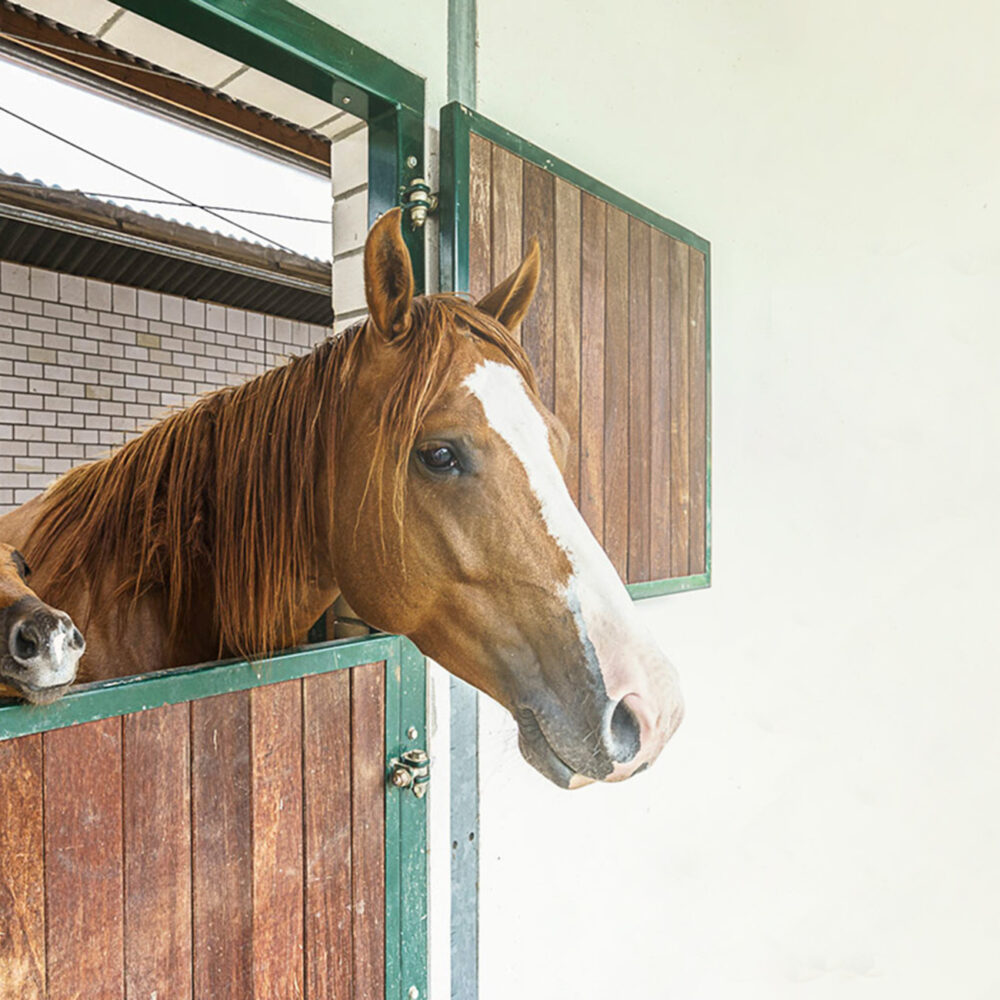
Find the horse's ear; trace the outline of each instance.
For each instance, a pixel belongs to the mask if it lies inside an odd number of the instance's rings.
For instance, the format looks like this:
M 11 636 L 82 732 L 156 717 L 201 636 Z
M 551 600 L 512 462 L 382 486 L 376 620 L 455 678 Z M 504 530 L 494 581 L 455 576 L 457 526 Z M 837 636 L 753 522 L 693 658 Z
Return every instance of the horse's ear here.
M 532 300 L 539 280 L 540 268 L 540 250 L 538 240 L 532 237 L 528 252 L 517 269 L 483 298 L 477 305 L 478 309 L 492 316 L 509 330 L 514 330 L 521 322 Z
M 389 339 L 406 332 L 410 324 L 410 311 L 414 290 L 414 278 L 411 261 L 401 233 L 401 209 L 393 208 L 380 217 L 368 234 L 364 254 L 364 271 L 366 299 L 370 315 L 376 327 Z

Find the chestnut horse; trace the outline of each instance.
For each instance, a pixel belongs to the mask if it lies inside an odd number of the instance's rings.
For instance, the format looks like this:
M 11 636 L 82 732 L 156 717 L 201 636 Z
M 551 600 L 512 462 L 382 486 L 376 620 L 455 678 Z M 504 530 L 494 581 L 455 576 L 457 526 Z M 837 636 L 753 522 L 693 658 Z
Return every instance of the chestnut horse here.
M 83 637 L 66 614 L 43 603 L 25 583 L 29 571 L 23 556 L 9 545 L 0 543 L 0 695 L 7 686 L 29 701 L 38 704 L 46 704 L 58 698 L 75 679 L 78 662 L 85 649 Z
M 560 786 L 626 778 L 654 760 L 680 721 L 682 705 L 674 670 L 642 626 L 624 586 L 572 502 L 560 471 L 567 439 L 565 430 L 539 400 L 530 363 L 511 332 L 521 323 L 539 279 L 540 255 L 535 242 L 519 268 L 475 306 L 452 294 L 415 297 L 411 263 L 400 233 L 400 211 L 392 210 L 371 228 L 363 256 L 369 319 L 290 362 L 234 388 L 218 390 L 163 420 L 108 458 L 73 469 L 43 494 L 0 520 L 0 537 L 20 546 L 35 568 L 38 591 L 68 609 L 87 630 L 89 650 L 80 670 L 82 679 L 106 678 L 232 655 L 257 655 L 303 641 L 309 625 L 340 595 L 372 626 L 410 637 L 421 650 L 507 707 L 518 723 L 523 756 Z

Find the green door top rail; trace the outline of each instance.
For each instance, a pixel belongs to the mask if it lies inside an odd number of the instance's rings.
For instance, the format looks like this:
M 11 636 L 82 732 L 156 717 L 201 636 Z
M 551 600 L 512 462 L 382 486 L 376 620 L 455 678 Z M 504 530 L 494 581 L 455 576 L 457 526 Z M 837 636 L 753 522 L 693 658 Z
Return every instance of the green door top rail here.
M 404 107 L 422 116 L 424 109 L 424 79 L 320 19 L 284 0 L 119 0 L 122 7 L 280 79 L 323 100 L 331 101 L 336 92 L 339 106 L 365 120 L 391 107 Z
M 211 696 L 254 688 L 265 685 L 398 657 L 403 639 L 399 636 L 376 635 L 334 641 L 293 650 L 255 661 L 235 660 L 198 665 L 78 685 L 57 702 L 44 706 L 26 704 L 9 699 L 0 699 L 0 741 Z
M 440 211 L 440 284 L 443 291 L 469 292 L 470 158 L 470 135 L 475 134 L 587 192 L 705 255 L 705 347 L 706 409 L 705 572 L 687 576 L 628 584 L 627 588 L 634 600 L 706 588 L 711 585 L 712 550 L 711 399 L 711 250 L 709 241 L 683 226 L 647 207 L 455 100 L 440 111 L 441 184 Z

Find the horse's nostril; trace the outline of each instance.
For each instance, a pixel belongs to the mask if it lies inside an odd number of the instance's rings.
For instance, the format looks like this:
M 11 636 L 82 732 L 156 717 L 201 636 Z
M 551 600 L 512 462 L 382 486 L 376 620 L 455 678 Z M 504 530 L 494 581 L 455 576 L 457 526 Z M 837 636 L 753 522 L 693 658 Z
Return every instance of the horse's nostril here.
M 84 640 L 82 635 L 76 627 L 73 627 L 70 637 L 69 644 L 73 649 L 82 649 L 84 645 Z
M 32 660 L 38 654 L 39 644 L 39 637 L 30 623 L 22 623 L 14 629 L 11 652 L 14 658 L 22 663 Z
M 610 723 L 611 743 L 611 756 L 615 761 L 623 763 L 630 761 L 638 754 L 641 744 L 641 732 L 640 725 L 635 715 L 623 699 L 618 703 L 613 712 Z

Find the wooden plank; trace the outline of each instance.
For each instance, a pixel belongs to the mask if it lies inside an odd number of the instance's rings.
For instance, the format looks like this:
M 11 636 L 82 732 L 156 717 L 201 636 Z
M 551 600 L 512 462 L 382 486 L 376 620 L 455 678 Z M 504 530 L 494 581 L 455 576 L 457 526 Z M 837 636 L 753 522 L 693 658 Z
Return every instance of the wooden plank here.
M 628 549 L 629 482 L 628 444 L 629 422 L 629 218 L 623 211 L 607 206 L 607 227 L 605 295 L 606 318 L 605 365 L 604 490 L 604 546 L 614 566 L 624 580 L 627 573 Z
M 41 1000 L 46 994 L 45 911 L 44 902 L 42 736 L 32 735 L 0 743 L 0 996 L 28 1000 Z
M 112 718 L 44 734 L 45 806 L 45 854 L 47 909 L 48 1000 L 120 1000 L 124 997 L 123 912 L 122 719 Z
M 692 249 L 689 253 L 690 266 L 689 297 L 690 423 L 690 493 L 689 572 L 693 574 L 706 572 L 706 528 L 707 446 L 707 373 L 705 291 L 705 255 Z
M 478 301 L 493 288 L 491 237 L 492 211 L 492 144 L 487 140 L 471 132 L 469 139 L 470 147 L 469 264 L 469 290 L 474 300 Z
M 496 285 L 516 269 L 522 258 L 523 159 L 494 144 L 492 151 L 491 249 L 492 253 L 492 285 Z M 520 328 L 512 333 L 520 340 Z
M 126 715 L 123 720 L 124 941 L 126 996 L 170 1000 L 192 996 L 191 902 L 190 879 L 191 844 L 190 829 L 189 738 L 190 718 L 189 705 L 184 703 Z
M 670 381 L 671 415 L 671 551 L 670 574 L 673 578 L 689 575 L 690 493 L 689 420 L 690 399 L 689 382 L 688 291 L 689 247 L 681 242 L 672 238 L 669 251 L 670 349 L 671 358 Z
M 303 984 L 302 727 L 301 681 L 294 680 L 255 689 L 251 695 L 251 749 L 253 840 L 253 946 L 254 1000 L 283 1000 L 302 996 Z
M 629 497 L 628 582 L 649 581 L 650 494 L 650 226 L 630 217 L 629 228 L 629 401 Z
M 305 917 L 307 996 L 312 1000 L 343 1000 L 353 995 L 352 911 L 351 742 L 351 678 L 348 670 L 340 670 L 303 679 L 304 716 L 304 811 L 306 880 Z
M 604 539 L 604 432 L 606 203 L 587 193 L 583 193 L 581 207 L 581 399 L 580 432 L 580 510 L 599 543 Z
M 525 161 L 524 168 L 523 233 L 522 251 L 527 252 L 530 238 L 538 237 L 541 253 L 541 272 L 534 298 L 522 324 L 521 333 L 522 343 L 535 371 L 540 399 L 547 408 L 553 409 L 555 392 L 554 375 L 555 358 L 554 313 L 555 301 L 553 276 L 555 255 L 555 187 L 553 174 Z
M 670 451 L 671 430 L 670 413 L 670 355 L 669 236 L 654 229 L 651 235 L 650 370 L 651 374 L 650 413 L 650 579 L 667 579 L 670 575 L 671 530 Z
M 384 795 L 385 767 L 384 730 L 385 693 L 384 664 L 375 664 L 351 669 L 352 701 L 352 822 L 354 999 L 367 1000 L 384 995 L 385 957 L 384 939 L 385 881 L 385 840 Z
M 252 955 L 252 872 L 250 742 L 250 695 L 245 691 L 192 701 L 191 706 L 192 878 L 193 882 L 194 997 L 253 996 Z
M 580 494 L 580 384 L 581 324 L 581 190 L 561 179 L 555 178 L 555 193 L 554 326 L 555 332 L 554 411 L 569 433 L 569 443 L 564 475 L 572 498 L 578 505 Z

